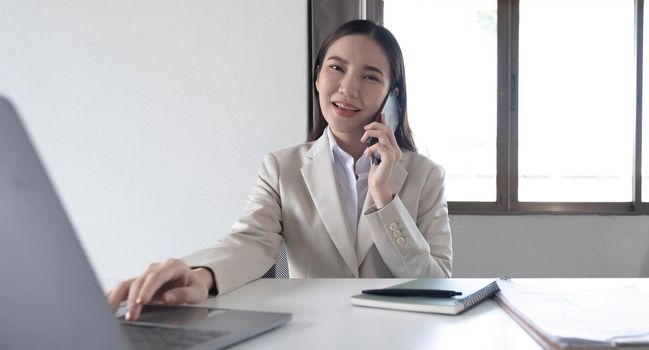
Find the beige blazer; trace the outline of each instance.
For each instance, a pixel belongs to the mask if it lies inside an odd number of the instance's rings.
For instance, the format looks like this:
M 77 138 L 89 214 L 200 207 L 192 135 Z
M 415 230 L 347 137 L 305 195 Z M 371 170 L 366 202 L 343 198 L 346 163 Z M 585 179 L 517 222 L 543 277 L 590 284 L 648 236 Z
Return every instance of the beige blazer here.
M 275 152 L 265 156 L 260 167 L 256 184 L 249 196 L 242 217 L 232 225 L 231 232 L 211 247 L 182 258 L 191 266 L 205 266 L 213 271 L 220 295 L 262 276 L 275 262 L 283 236 L 286 242 L 290 277 L 295 278 L 324 277 L 400 277 L 450 277 L 452 261 L 451 235 L 447 207 L 444 195 L 444 170 L 427 158 L 410 151 L 403 151 L 402 158 L 393 171 L 390 186 L 396 195 L 388 205 L 377 211 L 368 191 L 356 234 L 350 228 L 342 207 L 334 173 L 328 137 L 324 134 L 318 140 Z

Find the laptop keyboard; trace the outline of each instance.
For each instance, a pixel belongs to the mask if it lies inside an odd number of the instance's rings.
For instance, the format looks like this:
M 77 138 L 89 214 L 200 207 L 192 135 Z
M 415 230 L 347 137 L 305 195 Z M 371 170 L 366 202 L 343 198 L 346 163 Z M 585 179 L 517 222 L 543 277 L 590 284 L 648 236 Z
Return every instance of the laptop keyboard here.
M 137 349 L 186 349 L 227 334 L 228 332 L 209 330 L 204 330 L 171 328 L 143 325 L 136 325 L 121 323 L 122 329 L 132 346 Z

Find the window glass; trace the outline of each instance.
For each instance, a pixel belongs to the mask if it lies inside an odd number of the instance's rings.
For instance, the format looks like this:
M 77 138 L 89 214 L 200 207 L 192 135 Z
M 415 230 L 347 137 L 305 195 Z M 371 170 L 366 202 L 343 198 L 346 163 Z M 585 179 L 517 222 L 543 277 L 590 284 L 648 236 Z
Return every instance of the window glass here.
M 408 115 L 418 150 L 446 169 L 447 201 L 473 201 L 494 202 L 496 197 L 497 67 L 497 45 L 496 36 L 497 2 L 493 0 L 431 0 L 427 1 L 405 0 L 384 0 L 384 25 L 394 34 L 401 45 L 405 60 L 408 100 Z
M 518 181 L 520 201 L 585 202 L 630 202 L 632 198 L 632 179 L 635 113 L 634 28 L 633 0 L 520 0 L 519 63 L 519 97 L 518 104 L 519 118 Z
M 649 70 L 649 61 L 647 58 L 649 55 L 649 41 L 647 38 L 649 31 L 647 31 L 647 10 L 644 14 L 645 21 L 643 28 L 643 94 L 642 98 L 643 102 L 642 109 L 642 126 L 643 124 L 642 139 L 642 190 L 641 197 L 643 202 L 649 202 L 649 122 L 649 75 L 646 70 Z

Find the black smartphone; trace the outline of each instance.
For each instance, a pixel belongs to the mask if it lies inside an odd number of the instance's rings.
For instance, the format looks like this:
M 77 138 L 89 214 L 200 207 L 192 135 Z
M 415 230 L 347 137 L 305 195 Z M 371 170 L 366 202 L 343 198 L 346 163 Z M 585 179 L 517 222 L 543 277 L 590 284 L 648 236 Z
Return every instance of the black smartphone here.
M 387 124 L 394 134 L 399 122 L 399 110 L 398 106 L 396 89 L 393 89 L 384 99 L 378 112 L 377 112 L 373 121 L 380 121 L 381 113 L 384 113 Z M 377 151 L 371 154 L 371 162 L 376 165 L 380 164 L 381 160 L 380 155 Z M 374 137 L 370 137 L 367 142 L 367 147 L 369 147 L 377 143 L 378 143 L 378 139 Z

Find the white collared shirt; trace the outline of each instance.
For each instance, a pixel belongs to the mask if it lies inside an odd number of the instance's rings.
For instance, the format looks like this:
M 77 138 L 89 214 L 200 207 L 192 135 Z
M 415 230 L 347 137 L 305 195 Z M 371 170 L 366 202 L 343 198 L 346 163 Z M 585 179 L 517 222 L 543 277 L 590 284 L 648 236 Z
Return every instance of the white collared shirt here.
M 328 126 L 325 130 L 328 137 L 332 159 L 334 172 L 342 205 L 352 232 L 354 235 L 353 240 L 356 238 L 357 227 L 368 190 L 368 177 L 371 163 L 368 157 L 363 154 L 354 165 L 354 158 L 339 147 Z

